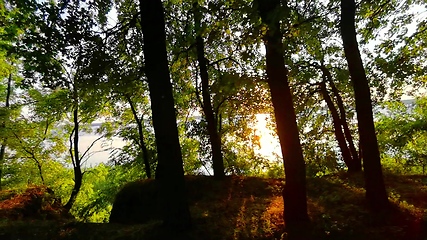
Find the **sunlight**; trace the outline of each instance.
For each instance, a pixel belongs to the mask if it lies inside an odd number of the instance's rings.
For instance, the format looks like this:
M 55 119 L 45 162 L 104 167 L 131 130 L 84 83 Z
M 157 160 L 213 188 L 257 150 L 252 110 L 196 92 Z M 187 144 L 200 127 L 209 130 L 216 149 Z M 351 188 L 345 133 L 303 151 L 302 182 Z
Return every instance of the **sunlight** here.
M 268 127 L 269 122 L 270 118 L 269 114 L 257 114 L 256 117 L 256 122 L 254 127 L 255 131 L 255 134 L 261 138 L 259 140 L 260 144 L 260 149 L 256 149 L 255 152 L 262 155 L 263 156 L 268 158 L 271 160 L 275 159 L 275 155 L 281 155 L 280 150 L 280 145 L 276 135 L 273 130 Z

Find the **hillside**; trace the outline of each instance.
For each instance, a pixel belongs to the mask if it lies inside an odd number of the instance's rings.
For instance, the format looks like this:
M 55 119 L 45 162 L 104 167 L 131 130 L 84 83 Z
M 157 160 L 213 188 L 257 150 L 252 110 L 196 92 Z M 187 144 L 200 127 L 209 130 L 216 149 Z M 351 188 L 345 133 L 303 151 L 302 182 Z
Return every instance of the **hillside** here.
M 40 217 L 27 217 L 5 218 L 5 214 L 0 222 L 0 239 L 112 239 L 273 239 L 286 239 L 286 235 L 283 231 L 283 200 L 281 196 L 282 179 L 269 179 L 250 177 L 228 177 L 222 181 L 216 181 L 209 177 L 199 176 L 187 176 L 187 182 L 194 228 L 188 233 L 170 233 L 163 231 L 159 222 L 152 222 L 142 225 L 134 225 L 128 226 L 119 224 L 97 223 L 79 223 L 63 217 L 47 218 L 48 214 L 42 209 L 37 212 L 45 214 Z M 313 223 L 311 229 L 306 229 L 305 234 L 315 239 L 426 239 L 427 201 L 427 176 L 400 176 L 387 174 L 385 178 L 389 193 L 394 209 L 390 214 L 373 217 L 367 211 L 364 205 L 363 175 L 348 176 L 344 173 L 316 178 L 308 179 L 309 214 Z M 9 202 L 19 198 L 20 194 L 15 195 L 8 192 L 2 192 L 0 199 L 4 199 L 6 194 Z

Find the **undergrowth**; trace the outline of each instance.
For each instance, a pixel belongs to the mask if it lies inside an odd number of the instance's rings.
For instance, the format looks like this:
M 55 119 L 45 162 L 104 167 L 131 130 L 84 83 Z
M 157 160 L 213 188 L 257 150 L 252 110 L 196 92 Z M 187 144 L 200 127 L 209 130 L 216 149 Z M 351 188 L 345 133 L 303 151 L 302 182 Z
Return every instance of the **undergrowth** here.
M 270 179 L 251 177 L 228 177 L 223 181 L 214 181 L 211 177 L 195 176 L 188 176 L 189 194 L 193 224 L 192 230 L 185 233 L 171 233 L 164 230 L 159 222 L 154 221 L 143 225 L 133 225 L 127 226 L 118 224 L 96 223 L 84 223 L 72 221 L 47 221 L 35 220 L 27 221 L 23 219 L 18 221 L 6 220 L 0 221 L 0 239 L 140 239 L 287 239 L 288 235 L 285 230 L 285 224 L 283 220 L 283 200 L 281 194 L 283 179 Z M 308 211 L 312 223 L 310 228 L 300 230 L 313 239 L 426 239 L 427 201 L 427 176 L 402 176 L 390 174 L 384 175 L 392 208 L 389 213 L 381 215 L 372 215 L 367 209 L 364 197 L 365 193 L 363 187 L 364 183 L 362 174 L 349 175 L 345 173 L 340 173 L 307 179 Z M 9 193 L 1 193 L 3 197 Z

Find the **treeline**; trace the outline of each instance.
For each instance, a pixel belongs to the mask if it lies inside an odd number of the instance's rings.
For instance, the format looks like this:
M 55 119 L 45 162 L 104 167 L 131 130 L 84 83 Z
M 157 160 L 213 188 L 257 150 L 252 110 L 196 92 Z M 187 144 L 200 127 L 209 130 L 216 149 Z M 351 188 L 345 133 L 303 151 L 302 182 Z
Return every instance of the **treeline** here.
M 53 185 L 56 192 L 67 197 L 64 208 L 85 219 L 107 209 L 116 190 L 123 182 L 139 178 L 155 178 L 159 183 L 165 211 L 164 223 L 173 228 L 189 228 L 191 220 L 185 193 L 184 174 L 201 174 L 212 173 L 219 180 L 230 174 L 286 177 L 283 192 L 286 225 L 290 227 L 308 224 L 306 188 L 306 178 L 346 169 L 350 173 L 364 171 L 367 203 L 373 212 L 388 211 L 388 196 L 383 180 L 381 158 L 388 169 L 399 171 L 425 171 L 425 99 L 420 99 L 412 112 L 401 106 L 389 108 L 392 112 L 375 117 L 373 109 L 379 106 L 390 106 L 410 90 L 413 97 L 418 94 L 412 90 L 425 88 L 425 59 L 426 23 L 417 7 L 425 5 L 424 1 L 282 1 L 278 0 L 188 1 L 183 0 L 97 1 L 2 1 L 0 7 L 0 37 L 1 110 L 0 187 L 9 188 L 34 183 Z M 258 153 L 259 139 L 252 127 L 257 114 L 268 114 L 272 116 L 271 128 L 275 129 L 281 148 L 280 161 L 272 161 Z M 120 149 L 113 149 L 108 165 L 85 169 L 85 163 L 93 153 L 90 148 L 98 141 L 107 141 L 113 137 L 121 137 L 128 144 Z M 90 124 L 101 119 L 103 123 L 95 132 L 100 136 L 88 149 L 80 149 L 80 133 L 90 131 Z M 95 184 L 104 193 L 94 197 Z M 93 172 L 103 173 L 104 180 L 99 180 Z

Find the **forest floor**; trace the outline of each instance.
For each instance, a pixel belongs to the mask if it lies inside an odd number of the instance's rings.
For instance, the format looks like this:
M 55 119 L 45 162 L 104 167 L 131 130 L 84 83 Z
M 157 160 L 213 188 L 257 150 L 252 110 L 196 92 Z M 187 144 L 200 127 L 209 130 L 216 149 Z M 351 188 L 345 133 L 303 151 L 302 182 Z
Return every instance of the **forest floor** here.
M 172 233 L 164 231 L 160 223 L 156 222 L 140 225 L 126 225 L 103 223 L 82 223 L 73 221 L 52 204 L 37 211 L 33 206 L 42 206 L 37 201 L 29 205 L 33 207 L 23 206 L 21 202 L 37 194 L 37 190 L 29 190 L 23 194 L 15 194 L 11 192 L 0 192 L 0 240 L 35 239 L 44 240 L 59 239 L 63 240 L 68 239 L 116 240 L 123 239 L 277 239 L 287 239 L 287 234 L 284 230 L 283 213 L 283 200 L 281 194 L 282 179 L 270 179 L 250 177 L 228 177 L 222 181 L 215 181 L 210 177 L 192 176 L 187 178 L 193 222 L 193 229 L 186 233 Z M 367 210 L 364 198 L 363 179 L 362 174 L 350 175 L 344 173 L 307 179 L 308 189 L 308 209 L 312 224 L 309 229 L 303 229 L 307 238 L 314 239 L 370 239 L 374 240 L 389 239 L 398 239 L 419 240 L 427 239 L 427 176 L 405 176 L 386 174 L 385 179 L 393 209 L 390 213 L 375 217 Z

